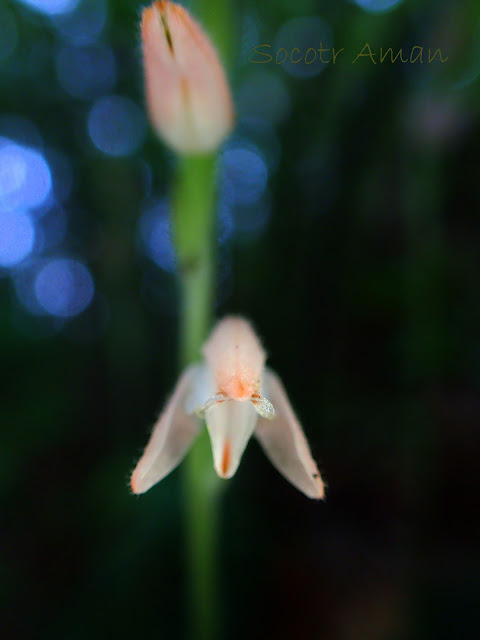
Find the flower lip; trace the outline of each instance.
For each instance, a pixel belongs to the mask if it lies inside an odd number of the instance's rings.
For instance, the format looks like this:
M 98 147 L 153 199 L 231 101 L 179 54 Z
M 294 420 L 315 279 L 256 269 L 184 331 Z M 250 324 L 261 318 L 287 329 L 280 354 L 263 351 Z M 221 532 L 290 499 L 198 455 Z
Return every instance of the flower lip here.
M 246 381 L 239 376 L 234 376 L 225 384 L 223 386 L 219 392 L 231 399 L 241 401 L 249 400 L 257 395 L 256 392 L 258 388 L 258 384 L 253 384 Z
M 234 475 L 239 465 L 244 451 L 255 429 L 258 416 L 252 404 L 248 402 L 240 402 L 228 399 L 208 407 L 205 412 L 205 420 L 211 442 L 215 469 L 220 477 L 226 479 Z

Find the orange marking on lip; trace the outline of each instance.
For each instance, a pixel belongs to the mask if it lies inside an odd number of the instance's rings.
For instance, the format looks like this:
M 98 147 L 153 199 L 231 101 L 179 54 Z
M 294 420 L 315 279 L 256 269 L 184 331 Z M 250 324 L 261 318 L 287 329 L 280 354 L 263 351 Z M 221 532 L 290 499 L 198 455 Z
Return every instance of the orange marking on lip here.
M 251 389 L 239 376 L 234 376 L 221 388 L 220 392 L 226 396 L 231 399 L 240 400 L 249 398 L 251 395 Z
M 222 461 L 222 466 L 221 464 L 223 474 L 227 474 L 230 465 L 231 453 L 230 448 L 230 444 L 227 442 L 224 447 Z

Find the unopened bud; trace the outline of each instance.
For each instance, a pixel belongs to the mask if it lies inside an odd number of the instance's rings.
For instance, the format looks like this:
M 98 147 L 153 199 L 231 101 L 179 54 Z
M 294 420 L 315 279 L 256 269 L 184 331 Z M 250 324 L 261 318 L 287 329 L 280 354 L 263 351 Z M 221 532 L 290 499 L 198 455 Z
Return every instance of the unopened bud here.
M 157 1 L 142 11 L 142 34 L 147 107 L 151 121 L 164 142 L 177 152 L 188 154 L 205 153 L 217 149 L 233 127 L 233 109 L 231 95 L 224 71 L 214 48 L 205 32 L 183 7 L 171 1 Z

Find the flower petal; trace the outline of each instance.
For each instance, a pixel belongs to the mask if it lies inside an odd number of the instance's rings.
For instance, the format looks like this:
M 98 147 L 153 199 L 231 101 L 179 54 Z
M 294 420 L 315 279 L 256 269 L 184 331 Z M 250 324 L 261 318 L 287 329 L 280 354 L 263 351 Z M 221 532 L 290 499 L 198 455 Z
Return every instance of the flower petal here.
M 205 418 L 211 441 L 214 460 L 215 470 L 221 478 L 229 478 L 234 475 L 238 467 L 243 453 L 254 430 L 258 419 L 258 415 L 250 401 L 244 401 L 226 400 L 205 410 Z
M 191 365 L 182 374 L 179 379 L 172 395 L 154 426 L 150 439 L 131 477 L 131 486 L 133 493 L 138 494 L 145 492 L 174 469 L 182 459 L 198 433 L 201 423 L 197 417 L 188 414 L 186 408 L 192 389 L 201 369 L 200 365 Z
M 257 393 L 266 359 L 266 354 L 250 323 L 240 316 L 227 316 L 217 323 L 203 347 L 203 352 L 206 361 L 215 379 L 217 390 L 222 392 L 232 400 L 246 400 Z
M 264 418 L 259 419 L 255 435 L 264 449 L 266 455 L 281 474 L 297 488 L 310 498 L 320 499 L 324 498 L 324 485 L 302 429 L 294 413 L 287 395 L 280 378 L 271 370 L 266 369 L 264 374 L 263 387 L 263 392 L 270 400 L 275 408 L 275 417 L 269 420 Z

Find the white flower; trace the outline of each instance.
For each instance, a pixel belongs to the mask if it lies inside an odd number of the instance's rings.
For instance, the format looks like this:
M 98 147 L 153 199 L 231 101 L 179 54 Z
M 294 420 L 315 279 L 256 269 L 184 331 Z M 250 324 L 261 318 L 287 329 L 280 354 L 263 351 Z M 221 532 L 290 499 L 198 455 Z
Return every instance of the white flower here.
M 212 444 L 214 467 L 220 477 L 229 479 L 236 472 L 243 453 L 252 435 L 256 436 L 273 465 L 296 487 L 310 498 L 320 499 L 324 498 L 324 485 L 301 427 L 294 413 L 284 388 L 278 376 L 265 366 L 266 355 L 250 324 L 245 319 L 231 316 L 220 321 L 203 347 L 204 363 L 190 365 L 180 376 L 173 394 L 155 425 L 149 442 L 132 475 L 131 482 L 132 491 L 137 494 L 145 492 L 174 469 L 183 458 L 198 433 L 204 417 Z

